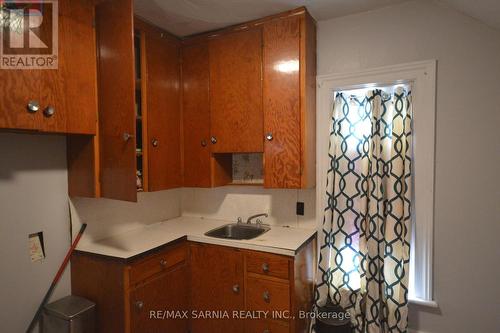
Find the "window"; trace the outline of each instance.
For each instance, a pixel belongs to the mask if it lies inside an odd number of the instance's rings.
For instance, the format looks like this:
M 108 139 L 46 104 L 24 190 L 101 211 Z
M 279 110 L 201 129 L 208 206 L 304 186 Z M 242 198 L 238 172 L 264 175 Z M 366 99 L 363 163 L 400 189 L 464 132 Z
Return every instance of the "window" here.
M 411 258 L 410 265 L 410 287 L 409 296 L 410 302 L 431 306 L 437 306 L 432 295 L 432 261 L 434 194 L 435 101 L 436 60 L 378 68 L 356 73 L 326 75 L 318 77 L 317 147 L 318 166 L 317 171 L 317 216 L 322 216 L 321 198 L 322 192 L 326 186 L 325 174 L 327 169 L 329 124 L 328 116 L 336 92 L 341 91 L 401 85 L 411 85 L 413 104 L 413 125 L 414 135 L 413 148 L 414 158 L 413 162 L 414 172 Z M 363 135 L 365 122 L 359 122 L 359 135 Z

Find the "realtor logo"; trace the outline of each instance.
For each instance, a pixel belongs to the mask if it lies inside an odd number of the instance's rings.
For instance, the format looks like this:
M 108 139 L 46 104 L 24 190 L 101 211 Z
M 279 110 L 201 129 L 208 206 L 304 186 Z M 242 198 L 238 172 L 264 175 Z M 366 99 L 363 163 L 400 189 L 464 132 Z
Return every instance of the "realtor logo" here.
M 56 69 L 58 64 L 58 0 L 0 0 L 0 35 L 1 39 L 0 48 L 0 69 Z

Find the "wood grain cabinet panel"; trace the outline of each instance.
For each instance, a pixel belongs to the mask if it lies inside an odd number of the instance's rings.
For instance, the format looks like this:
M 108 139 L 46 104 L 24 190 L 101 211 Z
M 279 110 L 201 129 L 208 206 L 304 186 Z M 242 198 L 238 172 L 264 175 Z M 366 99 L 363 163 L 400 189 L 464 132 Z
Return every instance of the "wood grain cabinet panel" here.
M 148 177 L 149 191 L 155 191 L 178 187 L 182 186 L 181 171 L 181 150 L 180 73 L 180 42 L 171 38 L 164 38 L 164 33 L 152 29 L 145 33 L 146 74 L 147 78 L 146 92 L 145 96 L 147 105 L 145 112 L 147 113 Z
M 262 79 L 262 31 L 259 27 L 248 30 L 221 35 L 209 40 L 210 76 L 211 133 L 217 139 L 217 143 L 212 145 L 212 152 L 263 152 Z
M 271 20 L 263 24 L 263 51 L 264 83 L 263 87 L 264 115 L 264 130 L 266 138 L 264 149 L 264 185 L 268 188 L 309 188 L 315 186 L 315 87 L 316 65 L 316 33 L 314 20 L 305 10 L 302 14 L 280 19 Z
M 131 333 L 187 333 L 189 322 L 187 318 L 169 318 L 164 315 L 165 311 L 179 312 L 180 313 L 189 309 L 189 271 L 187 265 L 182 265 L 141 285 L 130 292 L 130 307 Z
M 183 118 L 183 137 L 184 155 L 183 160 L 184 182 L 184 186 L 189 187 L 211 187 L 210 144 L 210 123 L 209 72 L 209 59 L 208 42 L 201 42 L 189 45 L 184 45 L 182 52 Z
M 266 187 L 287 188 L 301 188 L 301 162 L 300 101 L 300 18 L 295 16 L 286 19 L 274 20 L 265 24 L 263 28 L 264 48 L 264 130 L 266 138 L 265 145 L 265 170 L 264 174 Z
M 97 120 L 96 62 L 93 0 L 60 0 L 58 4 L 58 69 L 28 70 L 0 70 L 0 79 L 2 83 L 0 90 L 0 128 L 31 130 L 53 133 L 88 134 L 96 134 Z M 44 40 L 51 39 L 51 30 L 54 12 L 48 8 L 44 8 L 43 25 L 36 32 Z M 40 109 L 35 113 L 29 113 L 27 107 L 29 101 L 37 101 Z M 44 110 L 50 107 L 55 111 L 51 116 L 44 115 Z M 41 6 L 49 6 L 48 3 Z
M 231 317 L 234 311 L 244 310 L 245 302 L 245 296 L 243 254 L 237 249 L 227 247 L 199 244 L 193 244 L 190 246 L 191 272 L 191 308 L 197 311 L 222 311 L 227 310 Z M 200 319 L 193 318 L 191 322 L 191 333 L 217 333 L 221 332 L 234 333 L 241 333 L 244 329 L 244 324 L 243 320 L 229 318 L 219 319 Z
M 136 180 L 135 139 L 135 88 L 133 34 L 133 7 L 131 0 L 111 0 L 100 2 L 96 7 L 96 25 L 98 38 L 99 72 L 99 117 L 100 159 L 100 184 L 102 197 L 130 201 L 137 201 Z

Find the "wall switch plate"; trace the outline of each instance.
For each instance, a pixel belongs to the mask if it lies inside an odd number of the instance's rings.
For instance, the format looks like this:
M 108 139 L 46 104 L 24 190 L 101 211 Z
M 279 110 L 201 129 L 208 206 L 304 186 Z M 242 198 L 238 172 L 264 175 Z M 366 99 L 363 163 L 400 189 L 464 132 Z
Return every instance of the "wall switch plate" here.
M 303 216 L 304 214 L 304 202 L 297 202 L 296 207 L 296 215 L 298 215 Z
M 45 257 L 44 249 L 43 236 L 43 232 L 37 232 L 39 233 L 34 233 L 29 235 L 29 248 L 31 261 L 34 262 L 40 261 L 44 259 Z

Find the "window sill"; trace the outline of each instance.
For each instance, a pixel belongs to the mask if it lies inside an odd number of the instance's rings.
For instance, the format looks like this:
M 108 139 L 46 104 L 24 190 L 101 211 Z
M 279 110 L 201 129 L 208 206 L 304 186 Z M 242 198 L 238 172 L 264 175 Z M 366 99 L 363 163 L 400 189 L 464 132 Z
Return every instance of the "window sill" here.
M 409 303 L 412 304 L 434 308 L 438 308 L 438 305 L 436 301 L 430 300 L 426 300 L 418 298 L 409 298 Z

